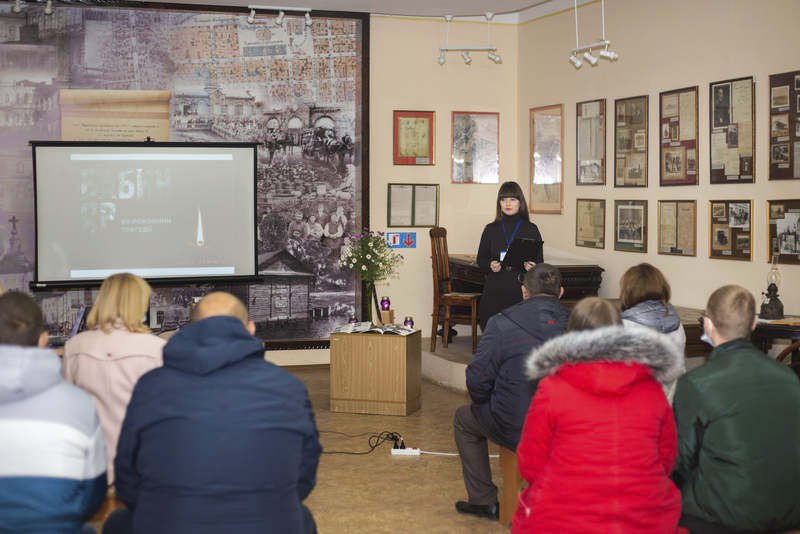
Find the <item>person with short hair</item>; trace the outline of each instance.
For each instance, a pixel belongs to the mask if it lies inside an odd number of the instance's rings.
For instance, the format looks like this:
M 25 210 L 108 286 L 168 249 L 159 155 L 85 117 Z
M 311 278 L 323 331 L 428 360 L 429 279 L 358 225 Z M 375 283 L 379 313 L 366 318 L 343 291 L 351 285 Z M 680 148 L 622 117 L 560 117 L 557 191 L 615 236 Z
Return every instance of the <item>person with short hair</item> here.
M 682 525 L 694 533 L 780 532 L 800 528 L 800 386 L 800 382 L 789 367 L 767 357 L 750 343 L 749 337 L 756 324 L 755 301 L 750 291 L 736 285 L 726 285 L 711 293 L 701 320 L 705 336 L 714 347 L 705 364 L 687 373 L 678 380 L 673 408 L 676 422 L 679 448 L 674 477 L 683 495 Z
M 512 533 L 565 532 L 624 532 L 628 534 L 677 533 L 681 507 L 681 495 L 670 478 L 677 451 L 673 414 L 661 388 L 680 374 L 680 357 L 675 344 L 664 335 L 651 329 L 623 327 L 619 312 L 610 301 L 593 297 L 581 300 L 572 310 L 566 334 L 545 343 L 533 351 L 526 363 L 528 378 L 540 381 L 526 418 L 517 452 L 518 468 L 529 485 L 521 494 L 512 527 Z
M 272 532 L 295 534 L 316 532 L 312 514 L 302 503 L 314 487 L 321 448 L 311 405 L 303 382 L 264 358 L 264 350 L 242 301 L 227 293 L 215 292 L 206 295 L 193 310 L 193 322 L 176 333 L 164 347 L 164 365 L 145 374 L 137 383 L 123 423 L 115 462 L 117 497 L 129 507 L 114 513 L 106 522 L 104 534 L 121 532 L 187 534 L 218 534 L 225 531 L 240 534 L 261 534 Z
M 56 354 L 46 349 L 48 338 L 41 311 L 31 297 L 19 292 L 11 291 L 0 295 L 0 532 L 50 532 L 69 533 L 94 532 L 83 523 L 97 511 L 106 495 L 106 462 L 104 442 L 93 399 L 86 393 L 61 378 L 61 362 Z
M 661 271 L 648 263 L 642 263 L 628 269 L 620 279 L 620 301 L 622 313 L 623 325 L 633 327 L 648 327 L 665 334 L 676 343 L 681 355 L 681 364 L 685 371 L 684 357 L 686 341 L 685 332 L 675 308 L 670 304 L 671 288 Z M 665 384 L 664 391 L 670 403 L 674 399 L 675 382 L 669 384 Z
M 90 393 L 95 400 L 106 443 L 108 484 L 114 484 L 114 458 L 116 454 L 118 437 L 129 401 L 136 383 L 143 374 L 162 365 L 162 349 L 166 341 L 150 333 L 149 328 L 141 322 L 149 307 L 151 288 L 144 279 L 129 273 L 119 273 L 106 278 L 101 285 L 97 298 L 88 315 L 86 322 L 87 330 L 68 340 L 64 348 L 62 371 L 65 379 Z
M 512 450 L 516 449 L 526 414 L 536 387 L 526 379 L 524 369 L 525 359 L 533 348 L 565 331 L 570 312 L 558 300 L 563 294 L 560 270 L 543 262 L 525 273 L 521 291 L 523 301 L 506 309 L 490 318 L 473 360 L 466 369 L 466 382 L 473 404 L 461 406 L 456 412 L 454 420 L 454 433 L 462 464 L 462 472 L 468 496 L 468 501 L 458 501 L 455 506 L 458 512 L 494 519 L 498 519 L 497 487 L 493 484 L 488 457 L 488 439 Z

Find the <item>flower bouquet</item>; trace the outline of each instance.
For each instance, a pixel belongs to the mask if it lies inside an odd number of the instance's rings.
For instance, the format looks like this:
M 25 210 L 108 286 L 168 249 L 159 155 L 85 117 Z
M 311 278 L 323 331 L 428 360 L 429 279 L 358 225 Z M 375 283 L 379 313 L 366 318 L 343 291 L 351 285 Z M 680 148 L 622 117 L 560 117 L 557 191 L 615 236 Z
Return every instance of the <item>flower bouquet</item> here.
M 365 228 L 362 233 L 353 237 L 350 246 L 345 249 L 339 263 L 340 267 L 351 270 L 363 280 L 367 282 L 368 299 L 375 294 L 374 282 L 384 280 L 395 274 L 399 265 L 404 258 L 394 250 L 388 247 L 383 232 L 373 232 Z M 368 307 L 371 317 L 371 303 Z M 377 307 L 377 299 L 375 295 L 375 303 Z M 358 309 L 358 302 L 355 307 Z

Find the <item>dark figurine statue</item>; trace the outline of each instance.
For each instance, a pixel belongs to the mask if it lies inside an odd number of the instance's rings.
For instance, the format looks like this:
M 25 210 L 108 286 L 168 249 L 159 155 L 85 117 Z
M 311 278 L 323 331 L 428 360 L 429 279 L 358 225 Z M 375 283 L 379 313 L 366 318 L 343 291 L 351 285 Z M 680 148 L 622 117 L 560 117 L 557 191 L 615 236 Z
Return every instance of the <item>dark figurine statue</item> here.
M 770 283 L 767 289 L 767 293 L 761 293 L 767 297 L 762 304 L 759 316 L 760 318 L 770 320 L 784 318 L 783 303 L 779 300 L 778 295 L 777 287 L 775 283 Z

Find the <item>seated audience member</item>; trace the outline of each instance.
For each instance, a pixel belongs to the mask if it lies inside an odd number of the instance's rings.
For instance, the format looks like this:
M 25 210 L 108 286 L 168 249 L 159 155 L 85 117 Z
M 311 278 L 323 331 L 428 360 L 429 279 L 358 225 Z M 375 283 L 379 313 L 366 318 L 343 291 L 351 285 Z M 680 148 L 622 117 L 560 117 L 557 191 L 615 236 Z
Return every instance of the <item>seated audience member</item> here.
M 71 533 L 94 532 L 82 524 L 98 509 L 106 495 L 105 454 L 102 432 L 92 399 L 88 394 L 63 380 L 59 356 L 45 348 L 48 340 L 41 311 L 30 297 L 22 293 L 11 291 L 0 296 L 0 533 Z
M 86 323 L 89 329 L 68 340 L 65 346 L 62 369 L 65 379 L 87 391 L 94 397 L 106 444 L 108 482 L 112 485 L 114 478 L 113 464 L 121 425 L 134 387 L 140 376 L 162 364 L 162 351 L 165 341 L 149 332 L 142 320 L 149 306 L 150 286 L 140 277 L 127 273 L 109 276 L 102 284 L 96 301 L 88 315 Z
M 312 513 L 301 503 L 313 490 L 321 448 L 311 405 L 303 382 L 265 359 L 261 341 L 254 337 L 255 325 L 249 321 L 244 305 L 231 294 L 216 292 L 205 296 L 195 308 L 193 322 L 174 335 L 164 347 L 164 366 L 145 374 L 136 385 L 121 431 L 115 464 L 117 495 L 130 509 L 116 511 L 105 524 L 104 532 L 132 532 L 136 533 L 205 534 L 311 533 L 316 531 Z
M 526 414 L 536 387 L 526 379 L 524 366 L 531 349 L 564 332 L 569 318 L 569 310 L 557 301 L 563 293 L 560 270 L 543 262 L 525 273 L 522 291 L 523 301 L 504 310 L 489 319 L 474 359 L 466 369 L 466 382 L 473 404 L 461 406 L 456 412 L 454 422 L 455 440 L 459 450 L 468 500 L 455 503 L 458 512 L 494 519 L 498 519 L 497 487 L 493 484 L 488 456 L 488 438 L 512 450 L 516 449 Z
M 682 525 L 694 533 L 777 532 L 800 528 L 800 383 L 790 368 L 767 357 L 747 340 L 755 326 L 755 301 L 749 291 L 734 284 L 718 288 L 710 297 L 702 319 L 704 331 L 714 348 L 705 364 L 689 372 L 678 380 L 674 404 L 679 449 L 674 478 L 683 494 Z
M 571 313 L 567 334 L 547 342 L 533 352 L 527 360 L 528 376 L 533 380 L 541 379 L 527 415 L 517 453 L 519 472 L 530 485 L 521 493 L 512 528 L 513 533 L 566 532 L 623 532 L 627 534 L 676 533 L 681 511 L 681 496 L 670 478 L 677 451 L 676 435 L 672 411 L 661 388 L 679 375 L 681 358 L 675 345 L 664 335 L 650 329 L 622 327 L 620 314 L 610 302 L 595 297 L 579 301 Z
M 643 263 L 630 268 L 625 272 L 620 281 L 620 296 L 623 324 L 627 326 L 642 326 L 652 328 L 666 335 L 675 342 L 680 352 L 682 372 L 685 372 L 684 356 L 686 341 L 685 332 L 675 309 L 670 303 L 671 289 L 669 284 L 660 270 L 647 263 Z M 674 400 L 675 382 L 664 385 L 664 391 L 670 403 Z

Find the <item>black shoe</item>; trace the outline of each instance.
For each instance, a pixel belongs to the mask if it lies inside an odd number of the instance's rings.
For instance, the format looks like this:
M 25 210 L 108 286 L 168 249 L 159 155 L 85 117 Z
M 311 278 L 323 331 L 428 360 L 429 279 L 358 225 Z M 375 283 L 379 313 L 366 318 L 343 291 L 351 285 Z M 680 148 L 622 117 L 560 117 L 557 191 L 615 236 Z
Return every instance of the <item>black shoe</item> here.
M 451 343 L 453 338 L 457 335 L 457 332 L 453 327 L 449 328 L 448 343 Z M 437 336 L 443 337 L 443 328 L 441 328 L 437 330 Z
M 456 501 L 455 508 L 459 513 L 473 515 L 493 520 L 499 520 L 499 504 L 497 503 L 490 505 L 477 505 L 464 501 Z

